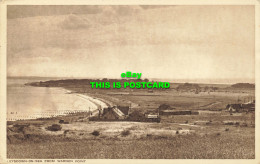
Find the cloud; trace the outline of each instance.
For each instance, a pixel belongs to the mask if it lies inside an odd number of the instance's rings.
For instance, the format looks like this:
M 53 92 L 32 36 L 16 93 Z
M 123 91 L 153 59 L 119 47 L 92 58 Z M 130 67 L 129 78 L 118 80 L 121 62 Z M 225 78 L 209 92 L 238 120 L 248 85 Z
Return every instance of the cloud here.
M 104 6 L 96 5 L 74 5 L 70 6 L 64 5 L 9 5 L 8 7 L 7 14 L 7 19 L 24 18 L 29 17 L 44 16 L 65 15 L 69 14 L 82 15 L 82 14 L 87 15 L 93 15 L 107 12 L 107 10 L 111 10 L 110 14 L 111 13 L 116 13 L 120 15 L 120 16 L 124 16 L 131 15 L 138 12 L 143 9 L 155 9 L 160 8 L 171 7 L 175 5 L 142 5 L 138 6 L 132 5 L 125 5 L 121 6 L 117 5 L 110 6 L 108 5 Z
M 87 29 L 91 27 L 90 21 L 85 18 L 82 18 L 79 16 L 71 14 L 67 17 L 60 23 L 60 27 L 64 29 L 70 30 L 79 29 Z
M 77 76 L 90 76 L 101 75 L 107 72 L 115 75 L 114 70 L 144 70 L 148 76 L 148 70 L 158 70 L 157 73 L 150 74 L 150 77 L 159 75 L 165 68 L 172 70 L 171 75 L 181 78 L 189 77 L 199 77 L 205 68 L 211 68 L 208 72 L 204 72 L 206 78 L 210 78 L 218 76 L 221 77 L 221 72 L 232 69 L 227 75 L 231 77 L 254 76 L 249 72 L 254 69 L 254 7 L 236 6 L 224 6 L 220 7 L 216 6 L 185 6 L 173 8 L 158 8 L 159 6 L 149 6 L 145 7 L 141 6 L 99 6 L 100 13 L 93 14 L 78 14 L 72 13 L 65 15 L 60 15 L 31 17 L 15 19 L 9 19 L 7 24 L 8 26 L 8 73 L 12 75 L 31 74 L 45 76 L 44 71 L 51 72 L 53 76 L 68 76 L 72 75 Z M 188 71 L 198 69 L 198 74 L 190 75 Z M 93 74 L 80 73 L 82 70 L 89 72 L 93 72 Z M 60 72 L 54 68 L 61 68 L 67 70 Z M 187 61 L 193 61 L 200 64 L 191 64 Z M 204 53 L 206 57 L 196 57 Z M 148 63 L 144 69 L 142 63 Z M 237 63 L 243 63 L 238 69 Z M 166 63 L 163 65 L 156 65 L 156 63 Z M 246 68 L 251 69 L 246 71 L 241 68 Z M 28 65 L 25 70 L 24 65 Z
M 21 18 L 29 17 L 42 16 L 60 15 L 75 14 L 97 14 L 102 12 L 102 8 L 101 10 L 100 6 L 88 5 L 71 5 L 73 6 L 61 5 L 9 5 L 7 9 L 7 17 L 8 19 Z

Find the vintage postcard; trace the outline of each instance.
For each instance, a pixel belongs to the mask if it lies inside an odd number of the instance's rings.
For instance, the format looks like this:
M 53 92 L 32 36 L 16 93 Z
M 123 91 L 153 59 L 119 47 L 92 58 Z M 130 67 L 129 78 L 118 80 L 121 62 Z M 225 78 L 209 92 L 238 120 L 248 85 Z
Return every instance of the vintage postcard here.
M 259 39 L 259 1 L 225 1 L 216 3 L 205 1 L 185 1 L 181 2 L 157 1 L 135 1 L 131 2 L 111 1 L 45 1 L 2 1 L 1 6 L 1 135 L 0 163 L 63 163 L 122 162 L 131 163 L 133 158 L 137 162 L 193 163 L 203 161 L 209 163 L 217 162 L 232 163 L 252 163 L 259 164 L 259 91 Z

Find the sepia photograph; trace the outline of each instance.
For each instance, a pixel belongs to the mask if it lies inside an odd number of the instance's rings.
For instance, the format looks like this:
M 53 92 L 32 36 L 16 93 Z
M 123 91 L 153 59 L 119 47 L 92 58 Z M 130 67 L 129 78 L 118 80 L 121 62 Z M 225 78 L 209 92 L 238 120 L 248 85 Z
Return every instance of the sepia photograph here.
M 31 159 L 37 159 L 41 162 L 70 162 L 77 159 L 256 159 L 255 119 L 256 115 L 256 89 L 255 13 L 255 5 L 107 5 L 6 5 L 6 78 L 6 122 L 6 158 L 18 162 L 27 162 Z

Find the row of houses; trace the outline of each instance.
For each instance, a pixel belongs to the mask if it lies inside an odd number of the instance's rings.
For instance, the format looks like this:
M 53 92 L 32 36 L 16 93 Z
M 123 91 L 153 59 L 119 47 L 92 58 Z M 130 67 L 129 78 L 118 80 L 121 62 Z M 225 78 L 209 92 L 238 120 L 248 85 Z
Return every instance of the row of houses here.
M 167 108 L 166 108 L 162 110 L 156 109 L 158 110 L 154 111 L 147 112 L 143 114 L 142 113 L 135 110 L 136 111 L 130 111 L 130 107 L 128 106 L 112 106 L 114 107 L 103 108 L 105 109 L 99 108 L 99 111 L 98 116 L 93 116 L 88 119 L 91 121 L 132 121 L 151 122 L 160 122 L 160 115 L 197 115 L 200 113 L 199 112 L 188 110 L 175 110 Z
M 131 107 L 125 106 L 114 106 L 112 107 L 105 108 L 102 110 L 101 108 L 99 111 L 99 115 L 98 117 L 100 118 L 112 120 L 120 120 L 125 119 L 129 116 L 130 108 Z
M 131 108 L 128 106 L 112 106 L 114 107 L 110 107 L 102 109 L 100 107 L 98 116 L 94 116 L 89 118 L 90 121 L 132 121 L 149 122 L 160 122 L 160 119 L 159 114 L 149 113 L 143 114 L 137 111 L 131 111 Z
M 228 110 L 230 112 L 250 112 L 255 111 L 255 100 L 252 101 L 247 103 L 237 104 L 229 104 L 226 106 L 226 110 Z

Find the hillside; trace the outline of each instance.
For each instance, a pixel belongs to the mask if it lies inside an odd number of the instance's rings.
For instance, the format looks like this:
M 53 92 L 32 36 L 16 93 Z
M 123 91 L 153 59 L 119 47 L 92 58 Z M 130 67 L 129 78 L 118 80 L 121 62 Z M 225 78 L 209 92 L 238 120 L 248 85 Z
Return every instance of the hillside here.
M 237 83 L 230 86 L 233 88 L 253 88 L 251 89 L 255 88 L 255 84 L 245 83 Z

